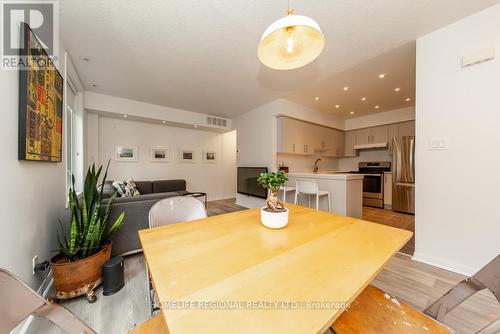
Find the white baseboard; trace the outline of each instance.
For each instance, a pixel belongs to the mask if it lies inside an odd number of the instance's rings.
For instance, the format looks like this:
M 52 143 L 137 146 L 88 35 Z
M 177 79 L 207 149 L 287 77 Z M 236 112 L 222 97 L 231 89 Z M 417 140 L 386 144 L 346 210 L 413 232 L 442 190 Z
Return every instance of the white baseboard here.
M 52 270 L 50 270 L 47 274 L 45 278 L 40 286 L 37 290 L 37 293 L 43 297 L 44 298 L 46 298 L 51 288 L 52 288 L 53 282 Z M 13 330 L 10 334 L 22 334 L 26 333 L 32 322 L 34 318 L 31 314 Z
M 412 258 L 413 260 L 434 266 L 443 269 L 463 275 L 470 277 L 476 273 L 478 269 L 455 262 L 417 252 L 415 252 Z

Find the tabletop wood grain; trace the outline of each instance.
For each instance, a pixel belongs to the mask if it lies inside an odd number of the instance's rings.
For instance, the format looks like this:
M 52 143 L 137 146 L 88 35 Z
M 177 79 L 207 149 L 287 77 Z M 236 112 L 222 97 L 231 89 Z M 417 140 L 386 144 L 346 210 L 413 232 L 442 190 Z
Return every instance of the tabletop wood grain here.
M 384 265 L 412 236 L 410 232 L 357 219 L 332 214 L 289 204 L 290 215 L 288 227 L 280 230 L 272 230 L 260 225 L 260 209 L 253 209 L 141 231 L 139 235 L 156 292 L 163 305 L 162 311 L 171 334 L 193 333 L 201 330 L 205 333 L 298 333 L 303 334 L 324 333 L 343 310 L 336 303 L 352 302 L 380 271 Z

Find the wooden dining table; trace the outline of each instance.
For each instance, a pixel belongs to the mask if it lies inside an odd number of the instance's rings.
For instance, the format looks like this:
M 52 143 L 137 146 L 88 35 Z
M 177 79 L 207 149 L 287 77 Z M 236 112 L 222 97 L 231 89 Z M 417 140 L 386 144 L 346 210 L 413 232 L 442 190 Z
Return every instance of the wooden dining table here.
M 252 209 L 140 231 L 139 236 L 158 300 L 170 334 L 212 333 L 293 334 L 323 334 L 337 318 L 382 269 L 387 262 L 412 236 L 411 232 L 362 220 L 288 204 L 289 214 L 289 225 L 282 229 L 275 230 L 264 227 L 260 222 L 260 209 Z

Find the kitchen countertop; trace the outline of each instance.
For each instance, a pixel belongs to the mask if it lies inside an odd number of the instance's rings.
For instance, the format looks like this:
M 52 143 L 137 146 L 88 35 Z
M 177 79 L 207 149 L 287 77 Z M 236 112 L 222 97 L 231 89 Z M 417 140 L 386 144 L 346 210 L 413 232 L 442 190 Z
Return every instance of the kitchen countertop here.
M 358 180 L 364 178 L 363 174 L 353 174 L 344 172 L 336 171 L 321 171 L 317 173 L 309 172 L 292 172 L 288 173 L 288 177 L 302 177 L 322 179 L 343 180 Z

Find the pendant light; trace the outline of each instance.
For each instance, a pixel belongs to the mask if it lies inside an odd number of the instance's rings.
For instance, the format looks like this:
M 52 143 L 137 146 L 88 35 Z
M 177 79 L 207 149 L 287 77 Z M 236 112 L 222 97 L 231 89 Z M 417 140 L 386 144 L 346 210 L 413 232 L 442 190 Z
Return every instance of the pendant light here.
M 325 40 L 324 36 L 317 22 L 307 16 L 299 15 L 295 15 L 293 9 L 290 9 L 290 0 L 288 3 L 288 15 L 272 23 L 265 31 L 262 36 L 258 49 L 258 57 L 261 62 L 268 67 L 278 70 L 289 70 L 298 68 L 307 65 L 318 57 L 324 48 Z

